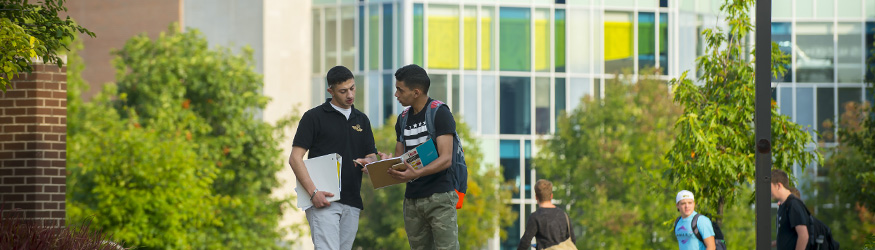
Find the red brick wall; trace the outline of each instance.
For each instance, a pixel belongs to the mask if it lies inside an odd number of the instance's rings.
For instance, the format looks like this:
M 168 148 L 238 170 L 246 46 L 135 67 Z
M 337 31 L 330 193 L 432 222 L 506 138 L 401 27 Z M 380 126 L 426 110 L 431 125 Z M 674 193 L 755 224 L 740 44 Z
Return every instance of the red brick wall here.
M 66 164 L 66 114 L 67 98 L 66 69 L 51 65 L 39 64 L 34 66 L 34 73 L 21 74 L 13 80 L 6 93 L 0 93 L 0 204 L 5 212 L 9 212 L 13 209 L 20 209 L 26 218 L 40 220 L 47 226 L 63 226 L 65 222 Z

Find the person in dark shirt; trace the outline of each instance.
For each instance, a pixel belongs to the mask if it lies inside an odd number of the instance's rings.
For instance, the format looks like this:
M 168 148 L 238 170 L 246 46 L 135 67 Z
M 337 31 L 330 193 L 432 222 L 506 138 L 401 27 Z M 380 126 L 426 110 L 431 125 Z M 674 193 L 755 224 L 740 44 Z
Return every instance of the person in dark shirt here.
M 386 156 L 376 150 L 372 129 L 368 117 L 353 106 L 356 91 L 354 76 L 345 66 L 335 66 L 327 72 L 328 92 L 333 96 L 324 103 L 305 112 L 300 121 L 293 142 L 293 147 L 289 160 L 290 165 L 297 179 L 306 191 L 310 198 L 314 206 L 304 208 L 309 225 L 315 249 L 351 249 L 357 231 L 360 212 L 363 208 L 360 192 L 362 175 L 366 170 L 354 165 L 363 165 L 377 160 L 376 155 Z M 309 151 L 309 159 L 337 152 L 341 157 L 341 193 L 335 194 L 318 190 L 311 179 L 303 160 L 304 154 Z M 325 197 L 332 197 L 340 194 L 340 200 L 333 204 Z
M 455 121 L 449 109 L 439 101 L 431 99 L 428 95 L 430 80 L 425 70 L 418 65 L 412 64 L 398 69 L 395 74 L 396 80 L 396 89 L 395 96 L 402 106 L 410 106 L 400 115 L 409 115 L 406 124 L 395 124 L 397 142 L 394 155 L 398 156 L 414 148 L 430 139 L 426 123 L 425 111 L 426 107 L 437 108 L 434 119 L 435 138 L 429 143 L 435 143 L 438 158 L 417 170 L 408 164 L 406 169 L 400 171 L 390 168 L 388 174 L 398 180 L 407 181 L 403 206 L 405 227 L 411 249 L 459 249 L 457 215 L 455 206 L 459 199 L 454 189 L 447 170 L 452 165 L 453 136 L 455 132 Z
M 542 179 L 537 181 L 535 188 L 536 199 L 538 202 L 538 209 L 530 215 L 526 223 L 526 228 L 518 246 L 518 250 L 526 250 L 531 248 L 530 244 L 533 237 L 536 239 L 536 249 L 543 249 L 562 244 L 573 244 L 577 241 L 574 236 L 573 229 L 570 225 L 570 221 L 566 213 L 561 209 L 556 207 L 552 202 L 553 196 L 552 190 L 553 184 L 549 181 Z
M 809 216 L 803 202 L 793 195 L 789 189 L 789 178 L 786 172 L 775 168 L 771 172 L 771 194 L 773 198 L 778 200 L 780 204 L 776 218 L 777 232 L 777 238 L 776 245 L 778 250 L 792 250 L 790 249 L 803 250 L 807 248 L 809 235 L 807 226 L 809 223 Z

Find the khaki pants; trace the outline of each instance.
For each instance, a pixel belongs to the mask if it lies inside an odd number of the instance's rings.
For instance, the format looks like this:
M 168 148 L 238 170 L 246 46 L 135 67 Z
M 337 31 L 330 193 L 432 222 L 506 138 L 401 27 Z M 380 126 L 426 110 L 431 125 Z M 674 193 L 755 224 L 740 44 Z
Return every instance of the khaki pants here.
M 458 196 L 454 191 L 443 193 L 435 193 L 428 197 L 415 199 L 405 199 L 403 207 L 404 211 L 405 227 L 411 249 L 417 250 L 426 249 L 459 249 L 457 216 L 455 205 L 458 200 Z

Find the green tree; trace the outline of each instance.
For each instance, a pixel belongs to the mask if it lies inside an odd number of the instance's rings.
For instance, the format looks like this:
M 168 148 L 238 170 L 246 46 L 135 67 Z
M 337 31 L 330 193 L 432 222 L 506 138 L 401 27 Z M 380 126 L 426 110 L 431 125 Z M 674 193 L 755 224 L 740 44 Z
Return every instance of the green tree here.
M 32 60 L 37 57 L 47 63 L 55 63 L 60 67 L 63 63 L 58 54 L 67 50 L 66 44 L 76 36 L 76 31 L 94 37 L 94 33 L 74 23 L 69 16 L 63 21 L 57 13 L 68 10 L 63 5 L 65 0 L 43 0 L 33 4 L 26 0 L 1 0 L 0 5 L 0 56 L 0 91 L 5 91 L 11 80 L 20 72 L 32 72 Z
M 690 190 L 696 194 L 698 209 L 715 214 L 718 223 L 723 219 L 725 206 L 744 196 L 753 201 L 753 192 L 742 192 L 741 186 L 753 184 L 755 174 L 754 91 L 755 87 L 754 60 L 745 59 L 753 57 L 754 51 L 745 56 L 747 50 L 744 42 L 754 28 L 748 15 L 754 0 L 734 0 L 721 5 L 721 10 L 727 12 L 726 22 L 731 26 L 728 31 L 710 29 L 704 30 L 706 53 L 697 59 L 697 64 L 703 74 L 699 79 L 704 84 L 698 85 L 687 79 L 686 72 L 671 81 L 674 88 L 674 100 L 685 110 L 674 126 L 676 139 L 666 156 L 672 166 L 664 172 L 673 188 Z M 821 153 L 806 151 L 806 144 L 814 142 L 811 134 L 799 125 L 792 122 L 790 118 L 777 112 L 776 105 L 771 104 L 771 124 L 773 167 L 791 173 L 792 164 L 796 163 L 803 167 L 819 157 Z M 789 57 L 781 53 L 777 45 L 773 42 L 771 66 L 775 76 L 782 75 L 786 70 L 783 65 L 789 64 Z
M 460 245 L 464 249 L 480 249 L 499 229 L 503 239 L 505 233 L 503 229 L 514 221 L 516 217 L 505 204 L 510 200 L 510 194 L 508 190 L 501 190 L 502 177 L 499 171 L 489 166 L 481 166 L 483 156 L 478 147 L 479 143 L 471 136 L 469 128 L 457 117 L 457 131 L 462 140 L 468 169 L 468 189 L 462 209 L 458 210 L 459 237 Z M 403 211 L 404 185 L 395 185 L 375 191 L 366 174 L 362 186 L 362 197 L 365 202 L 365 207 L 360 216 L 360 224 L 355 243 L 363 249 L 408 249 L 409 245 L 404 227 Z M 377 148 L 382 152 L 394 152 L 396 140 L 394 127 L 396 119 L 388 119 L 384 126 L 374 131 Z
M 283 131 L 295 118 L 291 117 L 272 125 L 257 119 L 254 115 L 265 107 L 269 99 L 261 94 L 262 77 L 253 71 L 251 50 L 245 49 L 243 55 L 235 55 L 225 48 L 209 49 L 208 43 L 197 30 L 181 33 L 175 26 L 154 41 L 143 35 L 134 37 L 119 51 L 115 51 L 118 87 L 107 87 L 102 96 L 92 103 L 71 103 L 70 142 L 78 147 L 71 149 L 70 171 L 82 174 L 71 176 L 72 181 L 96 183 L 91 185 L 78 185 L 70 191 L 71 206 L 80 211 L 70 217 L 94 215 L 97 219 L 106 218 L 109 222 L 96 225 L 119 236 L 130 245 L 145 248 L 178 248 L 279 249 L 283 243 L 283 229 L 278 228 L 282 204 L 288 200 L 271 198 L 271 190 L 279 185 L 274 175 L 284 167 L 279 142 L 284 136 Z M 89 197 L 98 186 L 108 194 L 99 198 Z M 166 210 L 177 210 L 181 215 L 171 218 Z M 105 118 L 94 118 L 105 114 L 110 114 Z M 130 200 L 146 200 L 138 203 Z
M 875 118 L 872 114 L 872 105 L 868 103 L 849 102 L 840 104 L 844 106 L 845 111 L 839 118 L 839 129 L 836 147 L 827 150 L 832 154 L 825 163 L 823 170 L 828 173 L 830 185 L 823 185 L 816 196 L 814 201 L 808 206 L 829 203 L 835 204 L 829 208 L 822 207 L 818 209 L 817 216 L 829 226 L 833 232 L 848 232 L 834 235 L 843 247 L 848 247 L 852 249 L 862 248 L 868 236 L 875 234 L 875 185 Z
M 581 249 L 643 249 L 647 248 L 664 249 L 676 247 L 668 222 L 677 216 L 673 203 L 675 190 L 666 188 L 666 182 L 659 173 L 668 163 L 663 156 L 668 150 L 668 146 L 673 137 L 672 124 L 680 113 L 680 108 L 673 103 L 666 82 L 654 79 L 653 75 L 644 75 L 635 83 L 624 77 L 607 84 L 604 99 L 595 99 L 590 96 L 583 98 L 578 108 L 564 116 L 558 118 L 556 131 L 553 137 L 539 142 L 542 148 L 534 160 L 534 166 L 543 178 L 553 181 L 556 186 L 554 198 L 561 201 L 560 207 L 565 206 L 578 234 L 577 246 Z

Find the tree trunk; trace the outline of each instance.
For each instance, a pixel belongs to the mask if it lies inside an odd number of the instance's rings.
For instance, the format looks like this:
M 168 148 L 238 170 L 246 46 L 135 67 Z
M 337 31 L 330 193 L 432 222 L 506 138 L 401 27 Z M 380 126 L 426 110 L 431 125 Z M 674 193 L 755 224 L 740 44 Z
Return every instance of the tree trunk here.
M 718 200 L 717 207 L 717 214 L 714 219 L 713 217 L 712 219 L 713 221 L 718 224 L 722 224 L 722 221 L 724 212 L 725 200 L 724 196 L 720 196 Z

